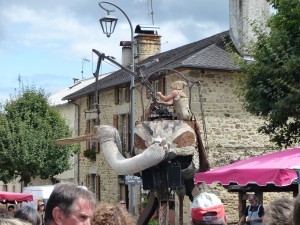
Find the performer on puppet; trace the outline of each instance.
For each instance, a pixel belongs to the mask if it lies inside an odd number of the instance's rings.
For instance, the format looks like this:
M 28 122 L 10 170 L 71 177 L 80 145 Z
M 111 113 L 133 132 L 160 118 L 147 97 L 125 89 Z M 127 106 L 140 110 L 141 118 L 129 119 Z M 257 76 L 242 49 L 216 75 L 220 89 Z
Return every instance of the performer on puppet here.
M 186 82 L 180 81 L 176 81 L 171 84 L 171 88 L 172 90 L 169 94 L 165 96 L 161 92 L 157 92 L 157 96 L 164 102 L 158 102 L 161 104 L 168 106 L 173 106 L 174 114 L 173 112 L 173 117 L 179 120 L 184 120 L 189 121 L 191 118 L 191 112 L 189 108 L 189 100 L 183 90 L 185 86 L 187 86 Z

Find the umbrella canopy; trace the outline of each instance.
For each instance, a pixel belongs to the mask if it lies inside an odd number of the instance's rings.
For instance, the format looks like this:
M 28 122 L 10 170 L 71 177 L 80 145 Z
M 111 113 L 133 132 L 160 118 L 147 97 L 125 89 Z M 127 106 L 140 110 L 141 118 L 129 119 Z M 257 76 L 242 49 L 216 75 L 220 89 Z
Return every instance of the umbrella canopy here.
M 8 192 L 0 191 L 0 202 L 3 203 L 10 203 L 15 204 L 17 202 L 24 202 L 33 201 L 33 195 L 29 194 L 18 193 L 12 192 Z
M 276 186 L 286 186 L 291 184 L 293 180 L 297 179 L 297 175 L 295 171 L 288 168 L 298 166 L 300 165 L 300 148 L 292 148 L 294 149 L 285 150 L 278 152 L 259 156 L 236 162 L 207 172 L 203 172 L 195 173 L 194 180 L 196 185 L 197 184 L 204 182 L 207 184 L 211 184 L 214 182 L 218 182 L 224 185 L 237 184 L 242 186 L 246 186 L 248 184 L 256 184 L 260 186 L 265 186 L 268 184 L 273 184 Z

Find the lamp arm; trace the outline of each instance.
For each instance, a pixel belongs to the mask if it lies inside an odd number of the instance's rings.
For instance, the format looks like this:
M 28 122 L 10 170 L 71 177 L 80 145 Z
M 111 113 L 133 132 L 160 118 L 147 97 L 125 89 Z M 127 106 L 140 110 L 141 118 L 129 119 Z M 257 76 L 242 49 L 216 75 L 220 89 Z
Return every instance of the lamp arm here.
M 116 61 L 111 58 L 110 56 L 106 56 L 104 53 L 100 53 L 98 50 L 94 49 L 92 49 L 92 53 L 93 52 L 100 58 L 98 59 L 102 59 L 100 61 L 105 59 L 111 62 L 119 67 L 123 70 L 128 74 L 134 77 L 136 77 L 136 74 Z
M 100 2 L 98 3 L 101 8 L 106 11 L 109 16 L 110 14 L 110 12 L 115 12 L 115 10 L 114 9 L 110 10 L 105 8 L 100 4 L 103 3 L 107 3 L 105 2 Z

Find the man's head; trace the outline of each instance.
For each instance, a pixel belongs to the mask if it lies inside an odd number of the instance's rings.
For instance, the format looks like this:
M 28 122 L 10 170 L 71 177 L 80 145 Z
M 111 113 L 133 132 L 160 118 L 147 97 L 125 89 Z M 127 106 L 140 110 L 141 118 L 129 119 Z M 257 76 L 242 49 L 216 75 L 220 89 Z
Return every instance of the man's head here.
M 290 221 L 292 221 L 292 217 L 294 209 L 294 199 L 291 197 L 281 197 L 277 199 L 276 199 L 270 203 L 268 205 L 266 208 L 263 220 L 263 224 L 266 225 L 275 225 L 279 224 L 281 225 L 285 225 L 294 224 Z M 296 224 L 300 224 L 298 223 L 293 223 Z
M 123 200 L 122 200 L 119 202 L 119 206 L 122 208 L 126 208 L 126 202 Z
M 45 206 L 44 202 L 38 202 L 38 205 L 37 210 L 40 211 L 44 211 L 45 210 Z
M 90 219 L 93 213 L 96 203 L 95 204 L 94 194 L 82 187 L 77 186 L 71 183 L 61 183 L 56 185 L 51 195 L 50 196 L 46 206 L 45 217 L 45 224 L 48 225 L 90 225 Z
M 187 87 L 187 83 L 183 81 L 179 81 L 181 80 L 173 82 L 171 84 L 171 89 L 174 90 L 183 90 L 186 85 Z
M 32 207 L 27 205 L 28 206 L 24 206 L 17 210 L 14 216 L 14 217 L 19 219 L 23 221 L 29 222 L 31 224 L 40 224 L 41 222 L 41 218 L 38 212 L 35 208 Z
M 7 209 L 9 214 L 12 216 L 13 216 L 15 212 L 15 208 L 14 205 L 9 205 Z
M 254 195 L 249 195 L 248 198 L 248 202 L 249 202 L 251 206 L 256 206 L 258 203 L 258 198 Z

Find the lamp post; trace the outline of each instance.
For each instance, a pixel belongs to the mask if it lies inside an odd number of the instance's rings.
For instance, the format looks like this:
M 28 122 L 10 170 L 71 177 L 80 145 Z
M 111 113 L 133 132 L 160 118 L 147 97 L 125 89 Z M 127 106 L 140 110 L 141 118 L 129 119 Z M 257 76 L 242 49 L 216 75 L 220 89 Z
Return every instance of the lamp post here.
M 100 19 L 99 21 L 101 25 L 104 35 L 105 33 L 108 38 L 113 33 L 117 23 L 117 18 L 110 15 L 110 12 L 114 12 L 115 11 L 110 9 L 110 10 L 103 7 L 103 4 L 107 4 L 113 6 L 122 12 L 122 13 L 126 18 L 130 26 L 131 36 L 131 70 L 134 74 L 135 70 L 134 55 L 134 40 L 132 23 L 131 22 L 127 15 L 121 8 L 114 4 L 109 2 L 104 1 L 100 2 L 99 2 L 99 6 L 107 12 L 107 16 Z M 131 155 L 133 154 L 134 140 L 134 78 L 135 77 L 131 76 L 131 83 L 130 90 L 131 96 L 130 117 L 130 145 L 129 147 Z M 129 207 L 130 211 L 134 214 L 134 189 L 133 185 L 130 185 L 130 196 Z

